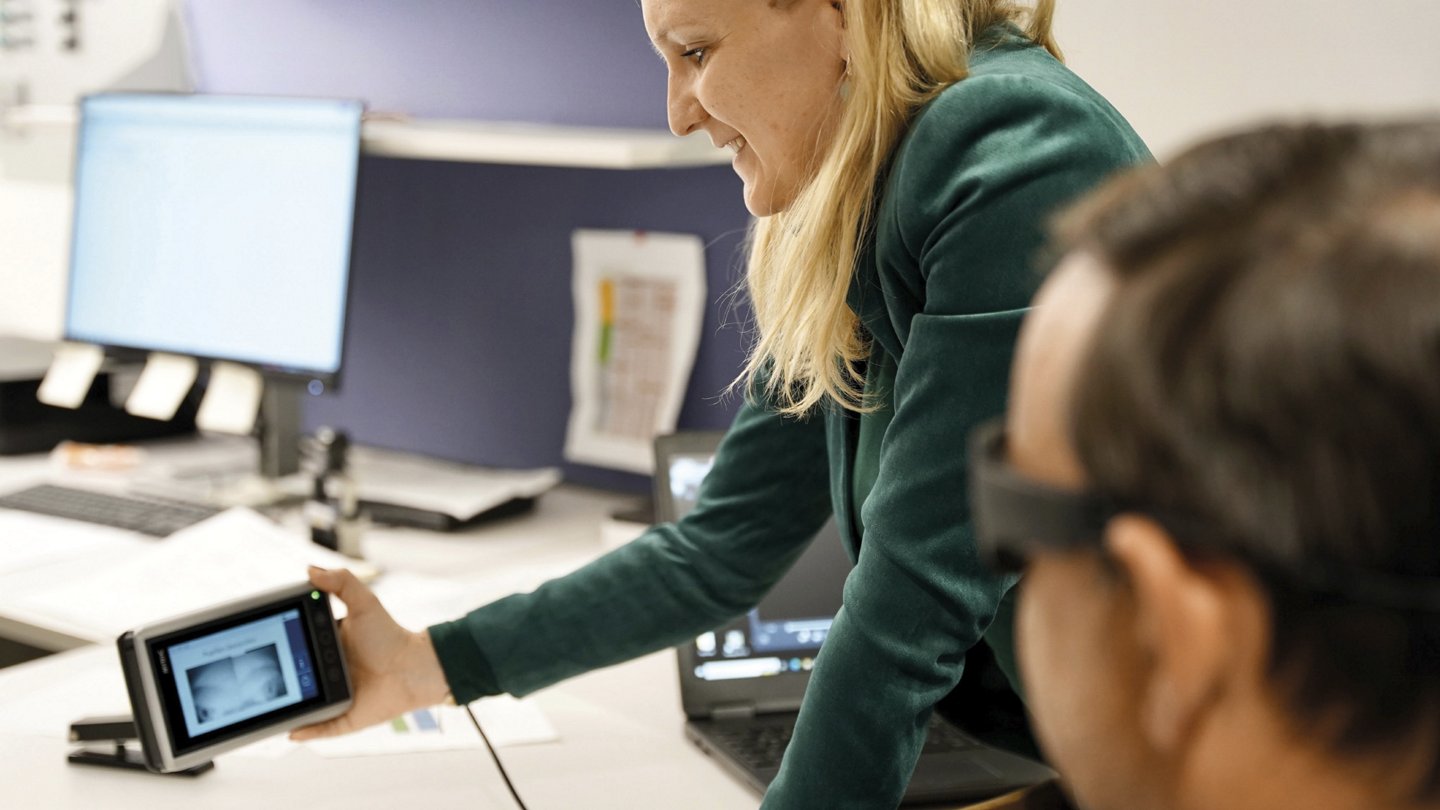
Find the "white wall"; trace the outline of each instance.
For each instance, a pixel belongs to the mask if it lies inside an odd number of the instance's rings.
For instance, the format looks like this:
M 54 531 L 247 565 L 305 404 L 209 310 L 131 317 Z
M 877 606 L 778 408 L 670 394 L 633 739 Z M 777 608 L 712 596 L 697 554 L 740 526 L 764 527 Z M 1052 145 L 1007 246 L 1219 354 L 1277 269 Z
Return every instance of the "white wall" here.
M 17 124 L 8 119 L 0 129 L 0 333 L 56 338 L 61 332 L 71 201 L 69 175 L 73 154 L 73 129 L 67 125 Z M 71 104 L 79 95 L 106 87 L 144 60 L 158 45 L 169 0 L 90 0 L 80 5 L 82 47 L 73 53 L 60 48 L 62 29 L 58 22 L 62 4 L 54 0 L 28 0 L 34 15 L 35 48 L 16 52 L 0 51 L 0 119 L 18 99 L 41 105 Z
M 1111 100 L 1162 159 L 1190 142 L 1222 129 L 1280 116 L 1384 116 L 1424 110 L 1440 114 L 1440 0 L 1057 0 L 1056 33 L 1070 66 Z

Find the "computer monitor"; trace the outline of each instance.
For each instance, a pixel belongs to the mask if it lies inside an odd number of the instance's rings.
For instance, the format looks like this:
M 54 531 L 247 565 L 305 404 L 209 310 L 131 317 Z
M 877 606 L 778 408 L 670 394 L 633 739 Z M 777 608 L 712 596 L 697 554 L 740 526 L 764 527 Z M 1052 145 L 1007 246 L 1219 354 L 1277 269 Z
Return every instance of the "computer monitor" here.
M 341 374 L 359 163 L 362 104 L 344 100 L 169 94 L 107 93 L 83 98 L 76 160 L 73 235 L 65 329 L 67 339 L 97 344 L 114 353 L 158 351 L 250 365 L 267 377 L 266 430 L 297 431 L 299 388 L 317 393 L 336 386 Z M 288 456 L 279 466 L 294 467 L 294 446 L 277 449 Z M 289 391 L 294 402 L 274 395 Z

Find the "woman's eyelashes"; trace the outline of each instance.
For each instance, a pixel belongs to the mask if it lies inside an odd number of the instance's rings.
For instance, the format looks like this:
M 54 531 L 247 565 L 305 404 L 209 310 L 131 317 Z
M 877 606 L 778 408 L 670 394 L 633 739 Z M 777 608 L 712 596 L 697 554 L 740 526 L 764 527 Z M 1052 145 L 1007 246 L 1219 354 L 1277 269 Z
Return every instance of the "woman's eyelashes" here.
M 699 46 L 683 51 L 680 58 L 692 61 L 696 66 L 700 66 L 704 64 L 708 51 L 708 46 Z

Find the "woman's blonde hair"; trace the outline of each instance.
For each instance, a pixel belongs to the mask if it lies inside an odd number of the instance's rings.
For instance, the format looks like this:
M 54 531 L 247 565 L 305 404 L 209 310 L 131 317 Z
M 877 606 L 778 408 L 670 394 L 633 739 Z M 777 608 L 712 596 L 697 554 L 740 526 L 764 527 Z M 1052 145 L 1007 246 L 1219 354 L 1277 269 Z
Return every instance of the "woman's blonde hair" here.
M 812 178 L 786 210 L 759 220 L 752 230 L 747 282 L 759 335 L 738 382 L 757 384 L 751 389 L 783 413 L 802 415 L 827 398 L 850 410 L 865 411 L 875 406 L 864 401 L 861 365 L 869 352 L 857 317 L 846 300 L 858 252 L 869 228 L 878 179 L 915 110 L 949 85 L 964 78 L 976 39 L 989 27 L 1006 21 L 1021 25 L 1030 39 L 1061 57 L 1050 30 L 1055 0 L 1036 0 L 1034 7 L 1021 7 L 1011 0 L 842 0 L 848 46 L 848 95 L 834 124 L 832 145 L 820 159 Z

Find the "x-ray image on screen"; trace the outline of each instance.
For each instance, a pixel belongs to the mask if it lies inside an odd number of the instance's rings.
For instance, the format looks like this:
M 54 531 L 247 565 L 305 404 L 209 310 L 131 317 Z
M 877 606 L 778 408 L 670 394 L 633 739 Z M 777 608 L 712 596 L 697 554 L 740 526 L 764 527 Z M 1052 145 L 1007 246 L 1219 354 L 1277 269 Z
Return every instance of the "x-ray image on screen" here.
M 186 672 L 197 719 L 203 723 L 226 719 L 253 707 L 285 697 L 288 692 L 281 668 L 276 645 L 270 644 L 259 649 L 194 667 Z
M 174 670 L 174 683 L 188 734 L 194 737 L 309 699 L 316 693 L 309 653 L 301 636 L 299 611 L 292 610 L 169 646 L 167 653 Z

